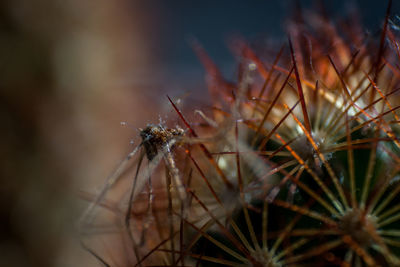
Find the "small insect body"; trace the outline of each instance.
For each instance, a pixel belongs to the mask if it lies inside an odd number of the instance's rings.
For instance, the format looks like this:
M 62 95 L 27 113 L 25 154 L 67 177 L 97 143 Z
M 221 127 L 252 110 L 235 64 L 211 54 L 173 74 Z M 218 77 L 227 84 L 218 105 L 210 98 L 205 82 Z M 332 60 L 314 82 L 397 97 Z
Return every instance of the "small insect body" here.
M 173 146 L 177 143 L 178 139 L 184 135 L 184 130 L 179 127 L 172 129 L 167 128 L 162 125 L 157 125 L 149 124 L 145 129 L 141 129 L 140 134 L 142 139 L 142 143 L 145 148 L 146 154 L 149 161 L 150 161 L 158 154 L 159 150 L 168 146 Z
M 168 170 L 177 188 L 178 193 L 181 200 L 186 198 L 184 187 L 181 181 L 180 175 L 173 156 L 172 155 L 172 151 L 175 146 L 181 144 L 185 131 L 178 126 L 175 128 L 167 128 L 160 124 L 156 125 L 150 124 L 146 128 L 141 130 L 140 135 L 142 138 L 142 143 L 145 149 L 146 155 L 149 161 L 151 161 L 161 152 Z
M 148 187 L 148 196 L 146 213 L 151 217 L 153 197 L 153 191 L 151 179 L 152 175 L 163 159 L 167 173 L 170 178 L 170 184 L 165 184 L 168 190 L 175 188 L 178 198 L 182 201 L 187 197 L 173 153 L 175 148 L 183 144 L 184 130 L 178 126 L 174 128 L 168 128 L 161 124 L 150 124 L 145 128 L 140 130 L 140 135 L 142 142 L 131 152 L 125 157 L 114 172 L 109 176 L 100 192 L 89 205 L 82 215 L 78 224 L 79 230 L 82 236 L 90 236 L 94 233 L 97 233 L 96 225 L 101 224 L 97 220 L 97 212 L 107 200 L 107 196 L 110 192 L 125 175 L 132 168 L 136 169 L 130 188 L 128 203 L 121 211 L 126 216 L 120 219 L 125 221 L 125 227 L 134 248 L 136 254 L 138 253 L 137 247 L 144 242 L 142 237 L 135 238 L 132 230 L 132 213 L 136 208 L 134 203 L 143 192 L 144 188 Z M 147 168 L 140 170 L 145 156 L 148 161 Z M 85 245 L 82 239 L 83 247 L 94 255 L 98 255 L 93 250 Z M 147 230 L 144 228 L 142 234 Z M 145 222 L 144 225 L 150 224 Z M 139 257 L 136 255 L 138 261 Z

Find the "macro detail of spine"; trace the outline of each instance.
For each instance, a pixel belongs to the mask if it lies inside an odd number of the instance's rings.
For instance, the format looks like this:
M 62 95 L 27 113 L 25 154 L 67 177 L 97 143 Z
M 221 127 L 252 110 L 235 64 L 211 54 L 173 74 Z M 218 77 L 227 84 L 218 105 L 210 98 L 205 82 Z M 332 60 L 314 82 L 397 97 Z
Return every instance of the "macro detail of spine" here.
M 193 48 L 206 68 L 211 106 L 196 110 L 179 109 L 172 98 L 168 100 L 176 113 L 177 121 L 150 125 L 140 131 L 141 143 L 122 163 L 82 217 L 80 224 L 83 246 L 104 265 L 117 266 L 400 266 L 400 112 L 400 56 L 398 27 L 391 27 L 390 4 L 380 34 L 372 36 L 364 34 L 355 22 L 337 27 L 327 18 L 311 14 L 304 15 L 304 21 L 288 24 L 289 39 L 276 53 L 265 55 L 260 48 L 241 40 L 235 41 L 234 50 L 239 61 L 238 81 L 226 81 L 199 43 L 193 42 Z M 186 119 L 191 112 L 197 120 L 193 121 Z

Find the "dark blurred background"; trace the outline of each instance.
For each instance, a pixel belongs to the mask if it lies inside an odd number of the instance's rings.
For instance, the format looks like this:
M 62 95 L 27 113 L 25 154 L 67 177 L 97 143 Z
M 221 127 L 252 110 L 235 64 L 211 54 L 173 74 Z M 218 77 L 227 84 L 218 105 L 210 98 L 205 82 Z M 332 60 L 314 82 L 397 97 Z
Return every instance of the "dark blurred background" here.
M 189 93 L 193 96 L 205 95 L 204 70 L 187 42 L 188 38 L 196 38 L 229 78 L 234 76 L 235 64 L 227 44 L 231 36 L 240 35 L 252 40 L 267 38 L 279 44 L 286 41 L 285 22 L 293 13 L 297 1 L 269 1 L 265 0 L 241 1 L 224 0 L 180 1 L 99 0 L 95 1 L 25 0 L 1 0 L 0 8 L 0 266 L 98 266 L 96 261 L 80 248 L 74 225 L 86 204 L 79 192 L 95 192 L 115 165 L 132 147 L 130 140 L 136 140 L 137 128 L 173 114 L 165 96 L 166 92 L 174 98 Z M 323 1 L 332 19 L 348 15 L 350 10 L 357 8 L 366 31 L 377 33 L 383 23 L 387 1 L 336 1 Z M 393 1 L 392 18 L 400 12 L 400 1 Z M 313 6 L 319 1 L 298 1 L 304 9 Z M 120 121 L 128 121 L 129 127 L 121 127 Z

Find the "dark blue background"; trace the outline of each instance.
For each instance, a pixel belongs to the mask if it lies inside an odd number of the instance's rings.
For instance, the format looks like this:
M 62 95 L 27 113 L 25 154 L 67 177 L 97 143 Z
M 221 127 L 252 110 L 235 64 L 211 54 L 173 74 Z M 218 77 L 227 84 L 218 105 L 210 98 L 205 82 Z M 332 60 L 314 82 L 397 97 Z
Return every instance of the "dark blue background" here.
M 187 37 L 196 37 L 226 75 L 232 74 L 234 70 L 234 61 L 227 45 L 229 37 L 235 34 L 239 34 L 249 39 L 256 39 L 260 37 L 274 38 L 285 42 L 286 38 L 285 31 L 285 22 L 292 15 L 296 5 L 296 1 L 285 0 L 281 1 L 254 0 L 250 1 L 214 0 L 190 1 L 179 0 L 175 1 L 149 1 L 143 9 L 145 19 L 141 25 L 143 29 L 158 29 L 153 32 L 146 32 L 144 36 L 156 61 L 155 72 L 162 72 L 160 83 L 167 82 L 171 86 L 198 87 L 202 80 L 204 71 L 194 52 L 187 41 Z M 351 7 L 355 7 L 358 11 L 365 30 L 374 33 L 378 32 L 383 23 L 388 1 L 365 1 L 359 0 L 355 1 L 337 0 L 333 1 L 323 1 L 329 15 L 333 21 L 348 16 Z M 317 10 L 316 5 L 317 1 L 299 1 L 303 10 Z M 400 10 L 400 1 L 394 0 L 391 12 L 392 19 Z M 169 91 L 173 88 L 163 88 Z

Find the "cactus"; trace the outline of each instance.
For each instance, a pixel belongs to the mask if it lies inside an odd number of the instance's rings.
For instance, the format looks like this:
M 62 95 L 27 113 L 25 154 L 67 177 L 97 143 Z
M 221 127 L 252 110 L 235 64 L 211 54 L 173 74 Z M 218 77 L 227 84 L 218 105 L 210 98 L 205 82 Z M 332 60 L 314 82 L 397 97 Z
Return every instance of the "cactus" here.
M 328 19 L 310 14 L 302 23 L 290 24 L 288 41 L 272 59 L 261 57 L 253 46 L 239 39 L 235 44 L 235 51 L 240 61 L 238 82 L 227 82 L 201 46 L 193 41 L 193 47 L 207 70 L 212 106 L 195 111 L 197 117 L 192 122 L 186 119 L 187 110 L 183 111 L 169 98 L 172 107 L 176 112 L 179 126 L 172 126 L 171 122 L 148 126 L 139 132 L 143 141 L 111 177 L 101 194 L 94 201 L 83 217 L 81 229 L 98 229 L 101 220 L 108 221 L 107 231 L 101 229 L 83 239 L 84 247 L 105 265 L 156 266 L 400 266 L 400 197 L 400 140 L 399 114 L 400 102 L 400 52 L 397 33 L 389 26 L 390 3 L 378 41 L 357 31 L 357 25 L 334 27 Z M 99 250 L 99 232 L 113 242 L 113 248 Z M 107 197 L 113 190 L 125 193 L 117 200 L 109 201 Z M 115 190 L 124 176 L 125 187 Z M 99 216 L 99 210 L 107 210 L 111 214 Z M 133 174 L 126 180 L 126 175 L 131 168 Z

